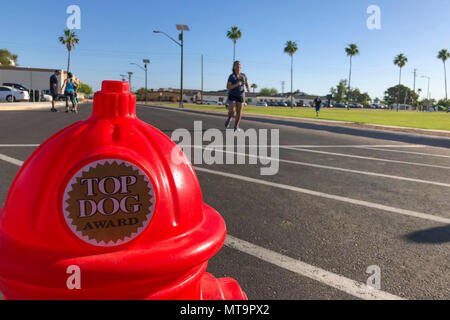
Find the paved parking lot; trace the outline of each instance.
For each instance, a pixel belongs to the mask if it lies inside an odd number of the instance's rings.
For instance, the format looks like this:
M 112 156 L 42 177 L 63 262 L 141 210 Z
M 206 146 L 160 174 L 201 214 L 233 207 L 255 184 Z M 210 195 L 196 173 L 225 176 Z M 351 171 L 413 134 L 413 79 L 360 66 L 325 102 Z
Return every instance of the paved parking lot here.
M 432 299 L 450 299 L 450 268 L 448 263 L 450 254 L 450 140 L 412 137 L 404 135 L 303 124 L 294 125 L 282 121 L 258 120 L 243 120 L 242 128 L 280 129 L 279 172 L 272 176 L 261 176 L 260 165 L 245 164 L 237 165 L 195 165 L 205 201 L 221 213 L 227 223 L 228 237 L 225 246 L 209 263 L 208 270 L 217 277 L 228 276 L 237 280 L 250 299 L 373 299 L 377 298 Z M 20 166 L 38 145 L 58 130 L 78 120 L 88 117 L 92 109 L 92 105 L 82 105 L 80 115 L 43 111 L 2 112 L 0 119 L 0 206 L 4 205 L 8 189 Z M 202 120 L 203 130 L 214 128 L 223 129 L 224 116 L 177 110 L 138 106 L 138 117 L 161 130 L 170 137 L 174 129 L 185 128 L 194 132 L 194 121 Z M 381 289 L 376 291 L 365 286 L 370 275 L 366 271 L 376 266 L 381 272 Z

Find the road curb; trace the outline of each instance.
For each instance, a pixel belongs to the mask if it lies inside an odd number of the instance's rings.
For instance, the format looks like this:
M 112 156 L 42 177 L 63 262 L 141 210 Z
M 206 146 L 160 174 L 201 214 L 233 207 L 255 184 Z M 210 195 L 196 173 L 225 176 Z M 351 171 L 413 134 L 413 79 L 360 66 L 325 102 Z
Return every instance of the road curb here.
M 19 104 L 11 106 L 10 106 L 6 103 L 5 102 L 6 107 L 2 106 L 5 104 L 0 104 L 0 112 L 3 111 L 19 111 L 46 110 L 50 110 L 52 105 L 51 106 L 51 102 L 44 102 L 42 103 L 34 103 L 23 105 L 25 104 Z M 65 108 L 65 102 L 56 102 L 55 106 L 57 109 L 61 109 Z M 78 104 L 84 104 L 89 102 L 81 102 Z

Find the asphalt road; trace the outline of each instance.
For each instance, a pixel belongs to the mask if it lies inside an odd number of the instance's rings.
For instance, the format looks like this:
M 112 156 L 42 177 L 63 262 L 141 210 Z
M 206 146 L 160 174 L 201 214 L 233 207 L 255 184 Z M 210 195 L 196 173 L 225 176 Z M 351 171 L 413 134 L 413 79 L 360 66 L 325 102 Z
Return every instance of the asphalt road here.
M 450 299 L 450 167 L 450 140 L 416 137 L 400 134 L 349 129 L 334 127 L 251 118 L 242 120 L 242 129 L 279 129 L 279 172 L 270 176 L 261 175 L 262 164 L 243 164 L 194 164 L 202 189 L 204 201 L 220 212 L 226 222 L 229 236 L 225 246 L 209 263 L 208 270 L 217 277 L 234 277 L 251 299 L 356 299 L 363 298 Z M 58 130 L 78 120 L 88 117 L 92 109 L 91 105 L 82 105 L 79 115 L 42 111 L 0 112 L 0 155 L 23 161 L 34 151 L 34 146 L 10 146 L 14 144 L 40 144 Z M 194 134 L 194 121 L 202 121 L 202 129 L 217 128 L 223 131 L 224 116 L 150 107 L 138 106 L 138 118 L 162 130 L 169 138 L 175 129 L 184 128 Z M 0 159 L 0 206 L 4 204 L 8 189 L 20 166 Z M 365 285 L 370 275 L 366 271 L 374 266 L 380 270 L 380 290 L 367 289 Z

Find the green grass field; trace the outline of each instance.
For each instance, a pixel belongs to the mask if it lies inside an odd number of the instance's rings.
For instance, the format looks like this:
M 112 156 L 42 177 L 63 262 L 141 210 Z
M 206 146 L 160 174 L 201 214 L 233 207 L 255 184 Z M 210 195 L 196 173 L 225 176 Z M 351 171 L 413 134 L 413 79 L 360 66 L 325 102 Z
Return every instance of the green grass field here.
M 404 127 L 428 129 L 442 130 L 446 130 L 450 131 L 450 113 L 440 112 L 431 112 L 399 111 L 401 112 L 382 110 L 364 110 L 351 109 L 348 111 L 345 109 L 321 109 L 319 119 L 347 121 L 349 122 L 373 124 L 399 126 Z M 259 114 L 298 117 L 316 119 L 315 109 L 311 108 L 295 108 L 293 109 L 281 107 L 260 107 L 248 106 L 244 108 L 244 112 Z M 185 104 L 185 108 L 207 110 L 226 111 L 225 106 L 198 105 L 192 104 Z M 163 104 L 167 106 L 177 107 L 177 104 Z

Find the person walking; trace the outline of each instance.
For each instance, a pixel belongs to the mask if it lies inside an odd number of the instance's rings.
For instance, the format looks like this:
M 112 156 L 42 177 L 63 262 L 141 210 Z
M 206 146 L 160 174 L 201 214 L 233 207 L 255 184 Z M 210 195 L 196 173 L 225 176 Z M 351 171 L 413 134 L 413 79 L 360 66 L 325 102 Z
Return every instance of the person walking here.
M 232 74 L 229 76 L 227 84 L 228 96 L 228 117 L 225 123 L 225 128 L 229 127 L 231 120 L 236 112 L 234 129 L 235 133 L 240 131 L 239 126 L 242 115 L 242 110 L 245 103 L 245 87 L 249 93 L 250 91 L 248 80 L 245 74 L 241 72 L 242 68 L 240 61 L 234 61 L 232 69 Z
M 55 108 L 56 99 L 58 98 L 58 91 L 59 93 L 58 86 L 58 77 L 60 73 L 59 70 L 55 70 L 53 75 L 50 78 L 50 91 L 52 98 L 52 105 L 51 112 L 55 112 L 59 111 Z
M 317 96 L 314 101 L 315 108 L 316 112 L 316 116 L 318 117 L 322 102 L 320 98 Z
M 66 99 L 66 111 L 64 112 L 68 113 L 69 111 L 69 99 L 71 100 L 72 106 L 71 111 L 75 113 L 78 113 L 78 104 L 75 102 L 76 96 L 77 91 L 79 86 L 77 82 L 73 79 L 73 75 L 69 71 L 68 76 L 68 77 L 64 82 L 62 88 L 62 93 L 63 91 Z

